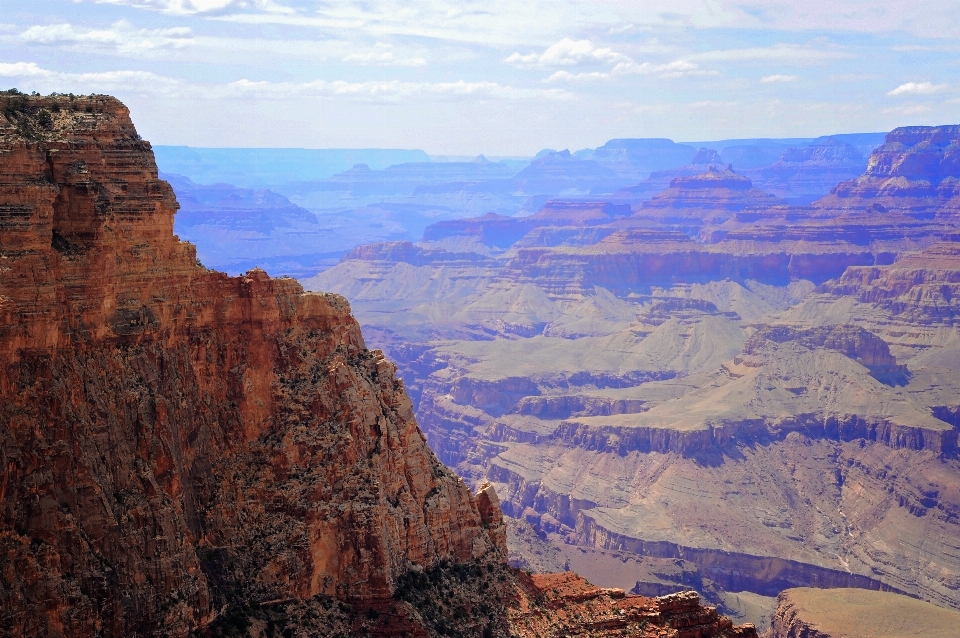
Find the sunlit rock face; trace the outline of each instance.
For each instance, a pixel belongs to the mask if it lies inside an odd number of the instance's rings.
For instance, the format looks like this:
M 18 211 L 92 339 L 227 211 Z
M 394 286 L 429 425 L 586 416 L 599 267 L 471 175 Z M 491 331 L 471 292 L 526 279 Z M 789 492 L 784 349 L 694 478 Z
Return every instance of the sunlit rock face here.
M 228 603 L 303 600 L 319 594 L 360 601 L 390 598 L 398 578 L 410 570 L 501 556 L 505 547 L 495 497 L 478 498 L 429 451 L 393 365 L 367 346 L 344 298 L 305 292 L 293 279 L 272 279 L 259 270 L 234 278 L 199 266 L 193 246 L 175 238 L 172 225 L 178 205 L 168 184 L 159 180 L 150 145 L 138 136 L 125 106 L 110 97 L 33 97 L 6 94 L 0 98 L 0 437 L 0 622 L 3 635 L 183 635 L 212 621 Z

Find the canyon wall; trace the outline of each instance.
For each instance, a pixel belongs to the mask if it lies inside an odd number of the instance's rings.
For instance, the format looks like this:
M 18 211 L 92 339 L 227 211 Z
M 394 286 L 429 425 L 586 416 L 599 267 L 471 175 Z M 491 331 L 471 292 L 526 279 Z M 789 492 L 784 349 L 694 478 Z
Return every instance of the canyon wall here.
M 11 636 L 184 635 L 211 622 L 229 604 L 307 599 L 318 594 L 365 601 L 389 599 L 401 575 L 448 561 L 498 560 L 505 550 L 499 510 L 489 493 L 476 496 L 430 452 L 414 418 L 411 403 L 391 363 L 367 347 L 345 299 L 336 295 L 306 293 L 293 279 L 272 279 L 260 270 L 231 278 L 198 265 L 194 248 L 172 235 L 176 202 L 168 183 L 159 180 L 150 145 L 139 137 L 124 106 L 110 97 L 0 95 L 0 416 L 0 634 Z
M 957 527 L 960 516 L 958 441 L 960 334 L 957 330 L 960 234 L 953 185 L 960 175 L 952 158 L 960 133 L 955 126 L 895 130 L 870 161 L 871 170 L 818 201 L 794 207 L 753 192 L 759 180 L 721 169 L 676 177 L 672 186 L 628 214 L 614 204 L 592 201 L 547 203 L 538 214 L 522 218 L 486 216 L 436 226 L 419 246 L 365 248 L 305 285 L 348 295 L 369 336 L 390 353 L 414 392 L 415 410 L 434 451 L 471 484 L 493 481 L 507 513 L 564 556 L 575 550 L 686 558 L 726 590 L 768 596 L 788 586 L 854 585 L 906 593 L 942 606 L 960 608 Z M 541 555 L 510 547 L 517 564 L 542 565 Z M 462 255 L 472 245 L 483 264 Z M 610 587 L 599 567 L 589 575 Z

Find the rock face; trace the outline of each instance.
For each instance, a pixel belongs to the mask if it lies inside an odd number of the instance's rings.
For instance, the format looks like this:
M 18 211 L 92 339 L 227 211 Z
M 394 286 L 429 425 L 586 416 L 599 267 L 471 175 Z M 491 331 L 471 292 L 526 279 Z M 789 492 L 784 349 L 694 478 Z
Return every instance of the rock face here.
M 640 217 L 653 217 L 665 224 L 672 225 L 695 236 L 703 224 L 720 225 L 735 213 L 749 207 L 772 206 L 779 203 L 776 197 L 753 187 L 750 179 L 733 171 L 730 167 L 720 170 L 711 165 L 704 173 L 683 177 L 677 177 L 671 180 L 669 188 L 643 203 L 636 214 Z
M 548 192 L 564 195 L 571 193 L 585 195 L 594 192 L 608 193 L 624 185 L 625 180 L 617 175 L 613 170 L 593 160 L 580 159 L 566 150 L 547 154 L 534 160 L 525 168 L 513 177 L 514 184 L 521 192 L 531 195 Z
M 887 310 L 902 320 L 921 325 L 955 325 L 960 317 L 960 244 L 954 243 L 936 244 L 923 252 L 905 254 L 889 266 L 855 267 L 847 269 L 842 276 L 824 287 L 825 291 L 835 294 L 855 296 L 859 302 L 875 304 Z
M 149 144 L 139 138 L 124 106 L 112 98 L 29 97 L 9 94 L 0 97 L 0 363 L 0 633 L 11 636 L 183 635 L 212 621 L 228 602 L 308 599 L 319 594 L 354 600 L 389 599 L 400 576 L 413 568 L 499 557 L 505 550 L 496 497 L 487 490 L 477 497 L 429 451 L 393 365 L 368 348 L 345 300 L 337 295 L 305 293 L 293 279 L 271 279 L 259 270 L 234 278 L 199 267 L 193 247 L 172 235 L 176 202 L 168 184 L 159 180 Z
M 595 587 L 574 573 L 538 575 L 522 580 L 520 599 L 512 615 L 514 633 L 522 638 L 537 638 L 543 636 L 564 636 L 582 634 L 599 637 L 618 636 L 689 638 L 751 638 L 757 636 L 755 627 L 749 624 L 735 627 L 730 619 L 719 615 L 715 607 L 701 606 L 699 594 L 691 591 L 680 592 L 653 599 L 624 593 L 623 589 Z
M 691 163 L 691 158 L 698 154 L 696 148 L 688 145 L 675 143 L 669 139 L 652 138 L 648 139 L 614 139 L 584 155 L 584 159 L 590 159 L 610 168 L 618 175 L 635 181 L 645 179 L 652 172 L 665 170 Z
M 839 182 L 857 178 L 862 175 L 867 165 L 866 157 L 858 148 L 839 138 L 845 138 L 853 142 L 861 135 L 818 138 L 805 146 L 788 146 L 771 141 L 761 146 L 748 144 L 726 147 L 719 151 L 702 147 L 687 165 L 653 172 L 641 182 L 618 191 L 611 196 L 616 201 L 623 201 L 635 204 L 651 198 L 670 186 L 671 179 L 698 175 L 712 168 L 720 172 L 730 166 L 751 179 L 758 190 L 792 204 L 807 204 L 827 194 Z
M 824 589 L 799 588 L 786 590 L 780 594 L 770 630 L 764 634 L 765 638 L 896 638 L 907 636 L 922 636 L 926 638 L 944 638 L 956 636 L 960 621 L 960 612 L 944 609 L 900 595 L 859 589 Z
M 960 203 L 960 126 L 943 126 L 939 127 L 905 127 L 896 129 L 887 135 L 886 142 L 871 155 L 866 172 L 856 179 L 839 184 L 824 201 L 827 206 L 848 207 L 866 199 L 872 199 L 881 213 L 891 208 L 903 210 L 916 215 L 935 214 L 941 217 L 955 215 Z

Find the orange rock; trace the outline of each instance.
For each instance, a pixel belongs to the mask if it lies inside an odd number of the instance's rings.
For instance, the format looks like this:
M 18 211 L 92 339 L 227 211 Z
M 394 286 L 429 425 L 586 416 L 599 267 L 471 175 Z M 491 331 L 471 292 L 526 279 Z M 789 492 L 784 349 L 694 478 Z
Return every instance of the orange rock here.
M 10 635 L 131 635 L 158 632 L 181 636 L 212 621 L 228 602 L 303 599 L 322 592 L 345 599 L 373 600 L 390 597 L 397 578 L 411 567 L 501 557 L 506 551 L 496 498 L 490 487 L 478 498 L 429 451 L 393 365 L 367 347 L 345 299 L 336 295 L 306 293 L 293 279 L 272 279 L 257 269 L 237 278 L 206 270 L 196 262 L 195 248 L 172 235 L 177 204 L 170 186 L 159 179 L 150 145 L 138 136 L 125 107 L 112 97 L 31 96 L 0 95 L 0 385 L 0 610 Z

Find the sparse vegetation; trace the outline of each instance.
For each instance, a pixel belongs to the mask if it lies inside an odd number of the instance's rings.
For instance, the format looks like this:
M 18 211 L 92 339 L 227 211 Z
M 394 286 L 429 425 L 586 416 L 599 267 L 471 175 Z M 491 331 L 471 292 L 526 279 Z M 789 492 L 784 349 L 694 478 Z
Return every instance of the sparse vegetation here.
M 51 113 L 45 109 L 41 109 L 37 114 L 36 118 L 37 124 L 39 127 L 46 130 L 52 128 L 53 123 L 53 119 Z
M 461 564 L 442 563 L 431 569 L 419 572 L 410 571 L 399 580 L 395 595 L 396 599 L 410 604 L 417 612 L 432 636 L 468 637 L 505 636 L 509 635 L 506 606 L 516 596 L 512 575 L 506 565 L 473 563 Z

